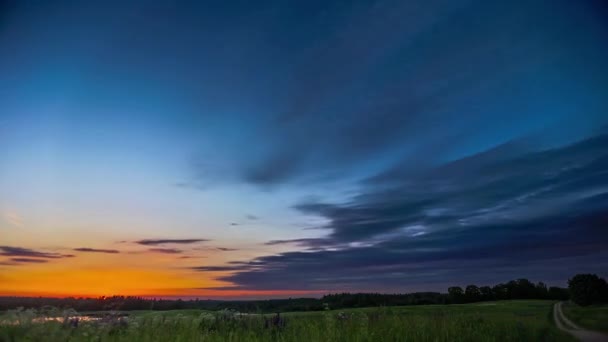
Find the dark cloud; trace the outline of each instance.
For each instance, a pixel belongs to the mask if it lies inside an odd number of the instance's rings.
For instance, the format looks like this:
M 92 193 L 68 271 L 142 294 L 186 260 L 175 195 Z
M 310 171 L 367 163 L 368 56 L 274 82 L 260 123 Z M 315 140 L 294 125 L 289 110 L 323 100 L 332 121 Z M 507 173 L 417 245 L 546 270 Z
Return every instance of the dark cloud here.
M 120 251 L 112 249 L 100 249 L 81 247 L 83 248 L 75 248 L 72 250 L 79 252 L 84 252 L 99 253 L 116 254 L 120 253 Z
M 239 250 L 234 248 L 223 247 L 205 246 L 207 247 L 202 247 L 194 248 L 194 250 L 201 251 L 222 251 L 220 252 L 234 251 Z
M 608 265 L 608 253 L 602 248 L 608 241 L 606 234 L 600 232 L 601 226 L 590 227 L 585 225 L 578 225 L 575 220 L 566 223 L 578 227 L 565 233 L 561 224 L 550 229 L 549 225 L 530 231 L 527 224 L 500 227 L 484 226 L 473 232 L 459 234 L 455 233 L 447 237 L 431 234 L 419 242 L 401 239 L 383 242 L 369 247 L 348 247 L 336 250 L 293 252 L 259 258 L 248 264 L 198 268 L 199 271 L 229 271 L 234 273 L 221 279 L 235 284 L 241 288 L 254 289 L 302 289 L 336 291 L 362 291 L 371 287 L 380 291 L 445 290 L 450 284 L 483 283 L 489 284 L 517 277 L 521 277 L 552 282 L 563 286 L 566 279 L 576 272 L 602 272 Z M 592 237 L 581 238 L 579 234 L 587 234 Z
M 189 269 L 196 271 L 205 272 L 214 272 L 235 271 L 242 271 L 244 267 L 240 266 L 199 266 L 195 267 L 190 267 Z
M 38 251 L 30 249 L 20 247 L 4 246 L 0 246 L 0 255 L 4 256 L 13 257 L 35 258 L 52 259 L 66 258 L 71 257 L 75 256 L 71 254 L 65 254 L 46 252 Z
M 215 247 L 216 250 L 227 252 L 228 251 L 234 251 L 238 250 L 238 249 L 223 247 Z
M 520 276 L 562 284 L 575 272 L 604 272 L 608 267 L 608 232 L 605 228 L 608 224 L 608 135 L 600 135 L 568 146 L 537 152 L 527 151 L 511 144 L 437 166 L 423 173 L 410 172 L 407 168 L 396 167 L 363 182 L 361 192 L 342 204 L 308 202 L 296 206 L 302 213 L 320 215 L 328 223 L 322 226 L 329 234 L 320 238 L 269 241 L 267 245 L 294 244 L 307 250 L 260 257 L 248 262 L 236 262 L 223 266 L 205 266 L 194 269 L 206 272 L 220 271 L 233 273 L 220 279 L 241 288 L 256 289 L 305 289 L 353 291 L 371 288 L 388 291 L 423 289 L 443 290 L 452 282 L 490 283 Z
M 182 256 L 178 257 L 178 259 L 195 259 L 206 258 L 206 256 Z
M 445 164 L 420 174 L 412 174 L 406 171 L 391 170 L 380 177 L 374 177 L 373 183 L 367 185 L 368 190 L 356 196 L 346 206 L 320 203 L 308 203 L 297 205 L 297 209 L 305 213 L 320 215 L 330 222 L 324 227 L 332 232 L 328 238 L 335 243 L 352 242 L 376 237 L 409 229 L 415 234 L 414 230 L 441 230 L 445 227 L 475 225 L 491 222 L 500 222 L 532 218 L 573 204 L 596 191 L 603 191 L 608 184 L 604 175 L 608 167 L 608 135 L 602 135 L 563 148 L 529 153 L 516 157 L 501 158 L 502 151 L 494 158 L 483 153 Z M 386 190 L 383 182 L 391 185 Z M 393 174 L 389 180 L 386 174 Z
M 171 248 L 151 248 L 147 250 L 154 253 L 173 254 L 179 254 L 183 252 L 182 250 Z
M 211 240 L 205 239 L 142 239 L 144 240 L 139 240 L 134 242 L 141 245 L 151 246 L 167 244 L 192 244 L 200 242 L 206 242 Z
M 246 218 L 249 220 L 259 220 L 259 217 L 255 215 L 249 214 L 245 216 L 247 217 Z
M 26 258 L 13 258 L 9 259 L 13 262 L 20 263 L 47 263 L 48 261 L 48 259 L 44 259 Z

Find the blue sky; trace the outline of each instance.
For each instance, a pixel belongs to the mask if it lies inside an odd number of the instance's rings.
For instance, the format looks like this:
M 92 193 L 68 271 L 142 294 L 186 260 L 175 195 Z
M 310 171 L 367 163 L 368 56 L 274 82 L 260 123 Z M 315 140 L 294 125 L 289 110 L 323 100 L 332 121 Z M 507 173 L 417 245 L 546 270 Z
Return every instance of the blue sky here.
M 0 8 L 0 240 L 6 246 L 35 249 L 101 248 L 122 250 L 121 243 L 146 239 L 207 239 L 227 250 L 202 263 L 175 260 L 167 270 L 184 269 L 221 282 L 214 290 L 375 290 L 441 289 L 450 283 L 496 281 L 525 276 L 562 284 L 572 272 L 606 270 L 607 234 L 597 226 L 605 225 L 607 153 L 608 94 L 608 10 L 601 1 L 539 1 L 491 3 L 485 1 L 243 2 L 52 2 L 8 2 Z M 470 270 L 495 269 L 475 280 Z M 317 274 L 321 264 L 335 276 Z M 512 250 L 528 248 L 529 254 L 514 255 Z M 5 265 L 10 270 L 30 265 Z M 181 252 L 193 252 L 177 242 Z

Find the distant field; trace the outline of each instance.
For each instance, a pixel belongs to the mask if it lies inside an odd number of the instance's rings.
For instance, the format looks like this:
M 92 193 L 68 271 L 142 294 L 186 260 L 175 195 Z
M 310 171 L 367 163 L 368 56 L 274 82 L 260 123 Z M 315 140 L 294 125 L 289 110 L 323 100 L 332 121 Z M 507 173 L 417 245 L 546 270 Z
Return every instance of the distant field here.
M 88 322 L 79 324 L 77 328 L 64 326 L 60 322 L 32 323 L 35 316 L 30 312 L 10 313 L 2 316 L 0 326 L 0 341 L 244 341 L 448 341 L 573 341 L 570 337 L 557 330 L 551 320 L 552 301 L 531 300 L 527 301 L 508 301 L 458 305 L 436 305 L 355 309 L 333 311 L 288 313 L 280 315 L 285 318 L 285 324 L 265 326 L 265 319 L 273 315 L 255 315 L 233 316 L 195 310 L 180 310 L 164 312 L 140 311 L 132 313 L 125 324 Z M 7 324 L 20 318 L 19 324 Z
M 586 307 L 581 307 L 572 303 L 564 303 L 562 308 L 565 315 L 575 323 L 586 329 L 598 331 L 608 332 L 608 305 L 597 305 Z

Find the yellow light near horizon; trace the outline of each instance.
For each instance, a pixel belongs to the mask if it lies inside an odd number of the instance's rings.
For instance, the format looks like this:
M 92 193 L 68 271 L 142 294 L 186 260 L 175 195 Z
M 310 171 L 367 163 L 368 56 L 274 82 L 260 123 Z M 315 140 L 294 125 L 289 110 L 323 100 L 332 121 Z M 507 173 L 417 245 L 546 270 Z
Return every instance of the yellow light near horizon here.
M 220 286 L 225 284 L 210 279 L 186 277 L 166 271 L 154 270 L 144 270 L 132 268 L 97 268 L 95 269 L 67 270 L 43 270 L 39 269 L 31 270 L 16 270 L 5 275 L 0 286 L 0 295 L 5 294 L 20 295 L 85 296 L 134 295 L 167 295 L 168 289 L 193 289 L 208 286 Z
M 327 291 L 293 290 L 217 290 L 211 288 L 231 285 L 208 278 L 196 278 L 191 275 L 183 275 L 154 270 L 143 270 L 128 268 L 120 269 L 96 269 L 75 271 L 71 270 L 52 271 L 46 270 L 16 270 L 9 275 L 0 275 L 0 296 L 55 297 L 94 297 L 118 295 L 152 297 L 233 297 L 303 295 L 312 295 L 325 293 Z

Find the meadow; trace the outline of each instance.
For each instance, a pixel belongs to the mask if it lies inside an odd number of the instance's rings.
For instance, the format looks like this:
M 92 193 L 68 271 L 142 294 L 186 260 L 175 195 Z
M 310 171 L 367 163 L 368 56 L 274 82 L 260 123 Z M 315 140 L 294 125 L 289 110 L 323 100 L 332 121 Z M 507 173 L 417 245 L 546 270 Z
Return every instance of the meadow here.
M 593 305 L 585 307 L 582 307 L 569 302 L 565 302 L 562 309 L 565 315 L 575 323 L 584 328 L 596 331 L 608 333 L 608 305 Z
M 427 305 L 396 307 L 384 307 L 290 313 L 282 313 L 278 321 L 274 315 L 252 314 L 240 314 L 228 311 L 216 312 L 198 310 L 148 311 L 131 312 L 127 318 L 106 319 L 97 321 L 65 322 L 61 320 L 39 323 L 41 315 L 61 315 L 59 311 L 44 312 L 29 310 L 12 310 L 0 316 L 0 342 L 17 341 L 572 341 L 571 337 L 557 330 L 552 323 L 551 317 L 553 300 L 513 300 L 453 305 Z

